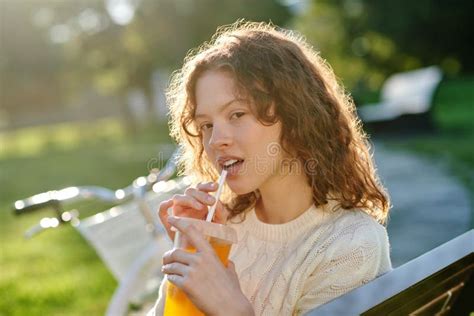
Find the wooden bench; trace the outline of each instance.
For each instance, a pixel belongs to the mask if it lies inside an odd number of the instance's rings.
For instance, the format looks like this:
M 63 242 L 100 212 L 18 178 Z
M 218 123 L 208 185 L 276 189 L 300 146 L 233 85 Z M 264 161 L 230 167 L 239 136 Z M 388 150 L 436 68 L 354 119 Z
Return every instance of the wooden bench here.
M 322 315 L 326 316 L 339 315 L 439 315 L 467 315 L 474 310 L 474 230 L 471 230 L 397 268 L 362 286 L 311 311 L 307 315 Z
M 442 71 L 436 66 L 431 66 L 426 68 L 395 74 L 389 77 L 385 82 L 381 90 L 381 102 L 372 104 L 361 105 L 358 109 L 359 118 L 367 125 L 383 128 L 390 126 L 394 126 L 400 128 L 430 129 L 434 127 L 432 118 L 433 100 L 437 89 L 442 79 Z

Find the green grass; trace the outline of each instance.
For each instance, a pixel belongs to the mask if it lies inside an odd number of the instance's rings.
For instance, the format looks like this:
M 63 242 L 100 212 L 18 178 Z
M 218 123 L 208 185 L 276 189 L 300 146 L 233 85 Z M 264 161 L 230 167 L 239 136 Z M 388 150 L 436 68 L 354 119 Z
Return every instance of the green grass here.
M 474 212 L 472 207 L 474 203 L 474 84 L 474 77 L 464 78 L 447 80 L 443 81 L 434 99 L 434 118 L 438 129 L 435 133 L 399 138 L 391 138 L 387 140 L 387 145 L 397 148 L 414 152 L 431 157 L 435 159 L 441 159 L 447 162 L 452 173 L 459 178 L 468 189 L 470 193 L 471 207 L 471 227 L 474 227 Z
M 102 119 L 94 122 L 64 123 L 46 126 L 42 126 L 26 128 L 9 132 L 0 133 L 0 142 L 2 146 L 0 153 L 0 158 L 12 157 L 16 158 L 21 157 L 27 157 L 38 154 L 42 152 L 58 149 L 66 150 L 76 147 L 80 144 L 89 143 L 87 144 L 115 141 L 125 137 L 126 132 L 121 123 L 116 119 Z
M 83 125 L 65 125 L 41 128 L 20 132 L 26 139 L 11 134 L 7 136 L 25 142 L 20 146 L 9 141 L 7 150 L 0 158 L 0 239 L 1 243 L 0 262 L 0 315 L 103 315 L 117 283 L 95 253 L 72 227 L 66 226 L 45 232 L 28 241 L 23 238 L 24 231 L 36 223 L 44 216 L 53 216 L 51 211 L 45 210 L 32 214 L 16 217 L 10 211 L 13 201 L 44 191 L 75 185 L 100 185 L 116 189 L 129 184 L 134 178 L 146 174 L 148 170 L 147 162 L 158 155 L 158 143 L 170 143 L 165 126 L 151 128 L 133 137 L 128 137 L 117 129 L 112 133 L 99 128 L 103 121 L 95 124 L 88 124 L 90 129 L 96 132 L 96 137 L 92 137 L 91 131 L 82 134 Z M 86 212 L 81 217 L 86 216 L 110 206 L 103 203 L 86 202 L 76 205 Z M 75 135 L 69 144 L 64 135 L 57 138 L 43 139 L 55 134 L 56 127 L 66 135 Z M 13 148 L 22 148 L 16 155 Z M 26 144 L 30 144 L 34 150 L 29 150 Z

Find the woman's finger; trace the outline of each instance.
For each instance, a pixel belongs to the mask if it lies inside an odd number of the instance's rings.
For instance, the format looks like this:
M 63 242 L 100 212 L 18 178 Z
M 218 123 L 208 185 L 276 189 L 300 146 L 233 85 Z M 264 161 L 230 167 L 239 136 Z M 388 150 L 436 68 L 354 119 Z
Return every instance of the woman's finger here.
M 206 192 L 212 192 L 217 191 L 217 187 L 218 187 L 216 182 L 209 182 L 205 183 L 199 183 L 196 187 L 198 190 Z
M 227 268 L 227 271 L 230 275 L 233 278 L 237 280 L 238 280 L 238 277 L 237 272 L 236 272 L 234 263 L 230 260 L 228 260 L 226 270 Z
M 234 263 L 230 260 L 228 260 L 226 268 L 226 271 L 231 280 L 233 280 L 229 282 L 232 283 L 239 287 L 240 290 L 240 285 L 239 278 L 236 271 Z
M 198 252 L 202 252 L 207 253 L 211 252 L 214 253 L 213 249 L 202 233 L 197 230 L 193 225 L 189 223 L 185 223 L 181 218 L 173 216 L 168 216 L 168 222 L 186 236 L 187 240 L 193 245 Z
M 170 274 L 177 275 L 184 277 L 189 273 L 190 266 L 177 262 L 173 262 L 162 266 L 162 267 L 161 271 L 166 274 Z
M 215 197 L 207 193 L 200 191 L 206 191 L 208 192 L 217 190 L 217 183 L 213 182 L 206 183 L 197 185 L 197 189 L 193 189 L 191 188 L 187 190 L 187 194 L 192 196 L 204 203 L 212 206 L 215 202 Z M 216 212 L 213 221 L 219 223 L 225 224 L 230 213 L 220 201 L 218 201 L 216 207 Z M 209 199 L 207 198 L 212 197 Z
M 228 260 L 227 265 L 228 270 L 231 271 L 231 272 L 236 274 L 235 265 L 233 262 L 234 261 Z
M 167 274 L 166 277 L 167 280 L 176 286 L 181 289 L 183 288 L 185 278 L 182 276 L 175 274 Z
M 197 200 L 199 202 L 207 206 L 212 205 L 215 203 L 215 197 L 205 192 L 192 188 L 188 188 L 185 192 L 185 195 L 190 196 Z
M 179 249 L 173 249 L 168 251 L 164 254 L 162 259 L 163 261 L 163 265 L 166 265 L 173 262 L 177 262 L 189 265 L 189 264 L 193 263 L 194 259 L 193 254 L 187 251 L 177 248 Z
M 172 199 L 173 203 L 173 206 L 189 207 L 195 209 L 199 211 L 207 210 L 206 206 L 195 199 L 191 197 L 184 195 L 174 195 Z M 179 215 L 177 214 L 172 214 L 175 215 Z
M 168 209 L 173 205 L 173 201 L 170 199 L 171 200 L 166 200 L 160 203 L 159 208 L 158 214 L 161 222 L 165 228 L 169 237 L 170 237 L 172 241 L 174 238 L 174 233 L 171 229 L 171 225 L 169 224 L 167 219 L 168 217 Z

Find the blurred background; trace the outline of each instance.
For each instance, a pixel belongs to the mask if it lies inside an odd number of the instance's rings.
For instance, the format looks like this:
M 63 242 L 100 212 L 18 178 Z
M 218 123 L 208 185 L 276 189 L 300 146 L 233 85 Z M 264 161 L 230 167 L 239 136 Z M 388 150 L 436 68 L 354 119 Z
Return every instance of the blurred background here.
M 117 283 L 95 253 L 73 228 L 67 226 L 45 232 L 30 240 L 23 239 L 23 232 L 48 214 L 47 210 L 16 218 L 11 211 L 14 201 L 40 192 L 76 185 L 99 185 L 115 189 L 128 185 L 133 179 L 161 166 L 172 152 L 172 142 L 168 135 L 166 106 L 164 96 L 170 73 L 179 68 L 187 51 L 210 38 L 218 26 L 232 23 L 239 19 L 270 21 L 279 26 L 300 31 L 330 64 L 359 107 L 383 101 L 383 86 L 391 75 L 436 65 L 442 76 L 429 98 L 428 123 L 424 114 L 378 122 L 367 122 L 366 129 L 372 138 L 382 179 L 389 190 L 394 190 L 393 206 L 393 243 L 396 265 L 401 264 L 419 254 L 420 250 L 403 253 L 410 245 L 397 242 L 397 236 L 414 228 L 396 217 L 398 206 L 403 214 L 404 182 L 390 181 L 402 171 L 418 178 L 419 165 L 434 167 L 423 171 L 440 177 L 417 183 L 418 195 L 429 199 L 431 195 L 444 199 L 429 206 L 427 216 L 442 227 L 451 227 L 429 211 L 441 206 L 446 222 L 460 209 L 462 220 L 453 224 L 452 234 L 473 228 L 472 206 L 474 191 L 474 48 L 473 1 L 409 0 L 337 0 L 331 1 L 263 0 L 0 0 L 0 315 L 102 315 Z M 82 217 L 113 206 L 106 203 L 88 202 L 80 204 Z M 429 240 L 423 250 L 428 250 L 446 240 L 429 241 L 435 229 L 417 237 Z M 409 221 L 418 204 L 405 207 L 405 221 Z M 445 186 L 440 191 L 424 194 L 435 183 Z

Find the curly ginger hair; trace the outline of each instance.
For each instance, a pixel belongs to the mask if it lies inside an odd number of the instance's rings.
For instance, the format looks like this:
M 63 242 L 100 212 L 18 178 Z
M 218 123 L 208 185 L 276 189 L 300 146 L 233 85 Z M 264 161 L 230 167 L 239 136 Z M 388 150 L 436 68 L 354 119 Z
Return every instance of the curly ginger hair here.
M 256 117 L 263 124 L 273 124 L 279 120 L 282 127 L 281 143 L 285 151 L 294 153 L 303 163 L 308 182 L 312 188 L 314 205 L 323 206 L 330 200 L 336 200 L 338 205 L 344 209 L 362 209 L 380 222 L 385 222 L 390 206 L 389 197 L 379 181 L 370 152 L 370 144 L 355 113 L 355 106 L 338 81 L 329 65 L 302 37 L 291 31 L 279 29 L 271 24 L 239 21 L 231 25 L 219 28 L 211 41 L 188 53 L 181 70 L 173 74 L 167 97 L 171 115 L 170 126 L 171 133 L 182 149 L 180 160 L 183 174 L 193 175 L 200 181 L 217 181 L 218 174 L 204 151 L 200 132 L 194 120 L 196 106 L 195 91 L 196 82 L 205 71 L 220 70 L 230 73 L 235 80 L 239 94 L 245 95 L 254 104 Z M 254 206 L 259 196 L 259 192 L 251 192 L 243 195 L 229 194 L 225 204 L 231 213 L 231 217 L 244 212 Z

